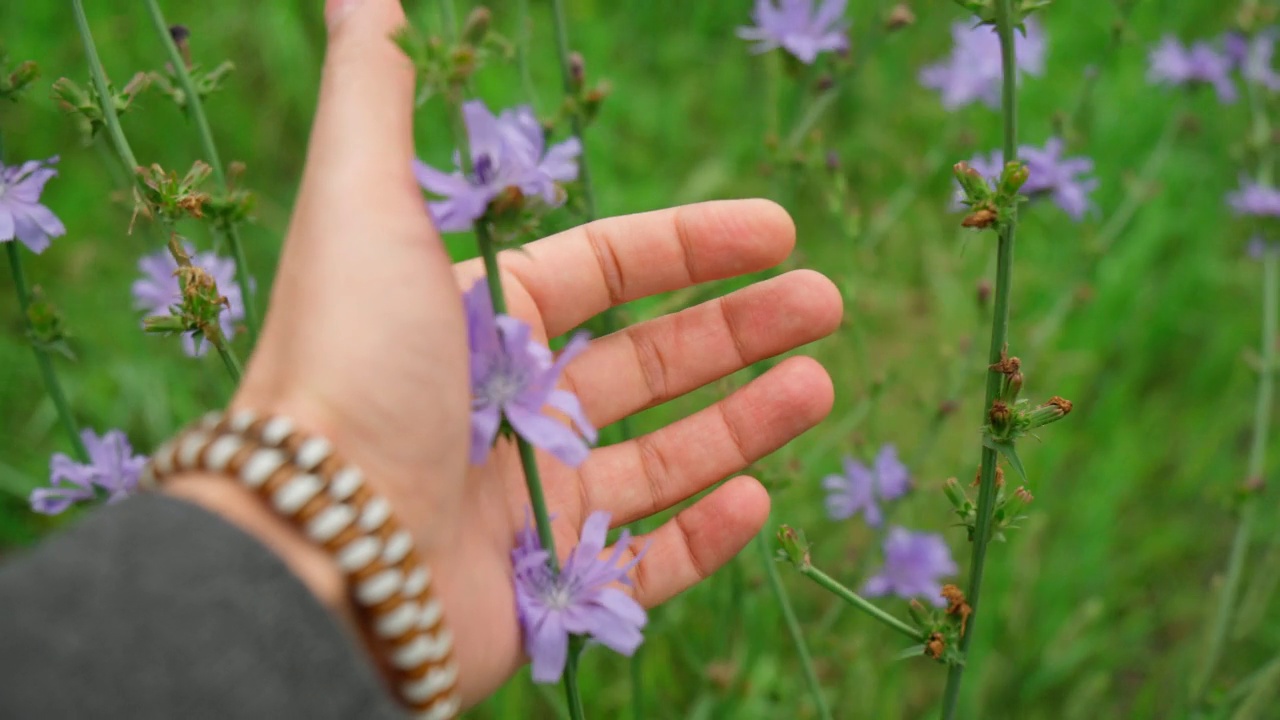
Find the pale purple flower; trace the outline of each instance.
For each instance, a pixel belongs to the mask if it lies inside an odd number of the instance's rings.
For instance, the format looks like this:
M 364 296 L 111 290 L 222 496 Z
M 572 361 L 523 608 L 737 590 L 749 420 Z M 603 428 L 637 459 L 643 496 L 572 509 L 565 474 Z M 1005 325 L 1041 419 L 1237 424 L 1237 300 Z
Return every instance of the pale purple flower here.
M 131 289 L 135 307 L 150 316 L 171 314 L 171 307 L 182 304 L 181 288 L 177 274 L 178 264 L 167 249 L 141 257 L 137 265 L 144 276 L 134 282 Z M 227 298 L 228 304 L 220 310 L 219 325 L 224 338 L 230 340 L 236 332 L 236 323 L 244 319 L 245 313 L 242 292 L 236 280 L 235 260 L 222 257 L 211 251 L 196 253 L 189 244 L 186 249 L 192 264 L 208 273 L 216 283 L 219 294 Z M 204 355 L 207 350 L 207 343 L 197 343 L 194 330 L 182 334 L 184 350 L 188 356 L 197 357 Z
M 468 136 L 473 171 L 469 178 L 460 169 L 446 174 L 414 158 L 413 171 L 418 182 L 424 189 L 445 199 L 428 202 L 428 208 L 440 232 L 467 231 L 487 210 L 489 203 L 510 187 L 517 187 L 524 197 L 537 197 L 550 208 L 563 203 L 563 192 L 557 183 L 573 181 L 578 177 L 581 142 L 573 137 L 547 148 L 542 128 L 530 106 L 524 105 L 505 110 L 496 118 L 481 100 L 472 100 L 464 104 L 463 113 Z M 455 153 L 454 164 L 461 168 L 460 157 Z
M 1256 182 L 1246 177 L 1242 177 L 1240 189 L 1227 195 L 1227 201 L 1235 214 L 1243 216 L 1272 217 L 1280 217 L 1280 190 L 1272 186 Z
M 586 636 L 623 655 L 631 656 L 643 641 L 642 628 L 647 624 L 647 616 L 640 604 L 614 584 L 631 585 L 627 576 L 643 554 L 643 550 L 627 563 L 619 564 L 630 540 L 630 532 L 623 530 L 610 556 L 602 559 L 610 520 L 610 513 L 596 510 L 584 522 L 579 543 L 556 575 L 549 566 L 549 553 L 542 547 L 536 531 L 530 522 L 517 536 L 517 546 L 512 551 L 517 616 L 522 629 L 525 651 L 531 660 L 533 681 L 541 683 L 557 682 L 566 663 L 570 635 Z
M 893 527 L 888 531 L 883 544 L 885 562 L 879 573 L 867 580 L 862 589 L 863 594 L 874 598 L 891 594 L 905 599 L 924 598 L 938 607 L 944 604 L 940 596 L 941 588 L 940 578 L 958 573 L 958 567 L 952 558 L 950 549 L 941 535 L 929 533 L 914 533 L 899 527 Z
M 1280 74 L 1273 69 L 1273 61 L 1278 32 L 1274 27 L 1249 37 L 1237 32 L 1227 33 L 1223 41 L 1225 52 L 1246 82 L 1265 88 L 1271 92 L 1280 91 Z
M 822 0 L 816 9 L 814 0 L 756 0 L 752 15 L 755 26 L 745 26 L 737 28 L 737 35 L 743 39 L 756 42 L 751 52 L 762 53 L 782 47 L 804 63 L 811 64 L 821 52 L 847 49 L 848 41 L 843 18 L 847 0 Z
M 1149 56 L 1148 81 L 1157 84 L 1177 86 L 1181 85 L 1206 84 L 1213 86 L 1221 102 L 1230 103 L 1237 99 L 1237 90 L 1230 77 L 1234 62 L 1227 54 L 1217 50 L 1207 42 L 1199 41 L 1189 47 L 1183 46 L 1173 35 L 1167 35 L 1151 51 Z
M 1089 197 L 1099 184 L 1097 178 L 1091 176 L 1095 163 L 1088 157 L 1063 157 L 1064 145 L 1062 139 L 1054 137 L 1049 139 L 1042 148 L 1026 145 L 1018 147 L 1019 158 L 1027 165 L 1029 177 L 1019 192 L 1032 200 L 1043 197 L 1048 197 L 1074 220 L 1080 220 L 1092 206 Z M 1001 151 L 994 151 L 990 154 L 977 156 L 969 161 L 969 165 L 994 183 L 998 181 L 1004 167 Z
M 46 161 L 29 161 L 19 165 L 7 166 L 0 162 L 0 242 L 9 242 L 17 239 L 33 252 L 39 254 L 49 246 L 52 238 L 64 235 L 67 229 L 50 209 L 40 203 L 40 196 L 47 181 L 58 173 L 51 167 L 59 159 L 55 156 Z
M 579 401 L 571 392 L 555 388 L 557 381 L 568 362 L 588 347 L 587 332 L 576 333 L 555 359 L 547 347 L 532 339 L 530 325 L 507 315 L 495 315 L 486 281 L 481 278 L 464 296 L 469 341 L 472 400 L 471 425 L 471 463 L 479 465 L 485 462 L 504 418 L 514 431 L 531 444 L 549 452 L 568 465 L 578 467 L 589 454 L 588 442 L 595 443 L 597 431 L 586 417 Z M 578 431 L 542 413 L 547 406 L 566 414 Z
M 987 25 L 976 25 L 964 21 L 953 24 L 952 33 L 954 45 L 947 60 L 922 68 L 918 79 L 923 86 L 940 92 L 943 106 L 948 109 L 956 109 L 979 101 L 994 109 L 999 107 L 1001 100 L 1002 68 L 999 38 L 994 28 Z M 1025 34 L 1015 30 L 1015 49 L 1018 72 L 1038 76 L 1044 72 L 1047 40 L 1044 32 L 1036 18 L 1028 18 L 1025 23 Z
M 81 437 L 89 458 L 89 464 L 81 464 L 64 454 L 55 452 L 50 461 L 50 487 L 32 490 L 29 500 L 34 512 L 51 515 L 59 514 L 76 502 L 94 499 L 100 490 L 107 492 L 107 503 L 114 503 L 135 492 L 140 474 L 147 461 L 145 456 L 135 454 L 125 434 L 119 430 L 111 430 L 100 437 L 90 430 L 83 430 Z
M 868 525 L 878 527 L 883 523 L 883 516 L 879 504 L 899 498 L 909 490 L 910 484 L 909 472 L 898 458 L 896 448 L 889 443 L 881 448 L 870 468 L 846 456 L 843 460 L 844 474 L 824 477 L 823 486 L 828 492 L 825 502 L 828 515 L 832 520 L 844 520 L 862 512 Z

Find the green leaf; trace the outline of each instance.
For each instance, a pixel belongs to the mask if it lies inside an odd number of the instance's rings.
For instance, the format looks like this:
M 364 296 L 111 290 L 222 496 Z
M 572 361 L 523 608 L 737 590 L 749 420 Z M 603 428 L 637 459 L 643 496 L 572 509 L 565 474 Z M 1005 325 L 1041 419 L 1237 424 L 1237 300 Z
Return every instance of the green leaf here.
M 904 660 L 916 658 L 924 656 L 925 647 L 922 643 L 908 647 L 893 657 L 894 660 Z
M 1027 475 L 1020 459 L 1017 454 L 1013 443 L 1008 441 L 998 440 L 988 435 L 984 435 L 983 442 L 985 446 L 998 452 L 1006 458 L 1010 465 L 1017 473 L 1024 483 L 1029 482 Z

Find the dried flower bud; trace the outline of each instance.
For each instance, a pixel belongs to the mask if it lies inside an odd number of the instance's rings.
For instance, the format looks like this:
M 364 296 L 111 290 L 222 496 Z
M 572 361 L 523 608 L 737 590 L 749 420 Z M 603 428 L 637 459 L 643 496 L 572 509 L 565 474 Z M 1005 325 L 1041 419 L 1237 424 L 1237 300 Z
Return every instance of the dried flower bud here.
M 990 209 L 984 207 L 976 210 L 965 217 L 960 224 L 964 227 L 978 229 L 985 229 L 990 227 L 995 223 L 998 218 L 997 213 Z
M 989 280 L 983 279 L 978 282 L 976 296 L 979 309 L 985 309 L 990 301 L 993 291 L 992 285 Z
M 835 87 L 835 81 L 832 75 L 828 74 L 823 74 L 816 82 L 815 87 L 818 92 L 825 92 Z
M 1024 504 L 1032 504 L 1034 497 L 1025 486 L 1020 486 L 1014 493 L 1015 497 Z
M 906 3 L 897 3 L 891 10 L 885 24 L 887 30 L 894 31 L 913 25 L 916 21 L 916 15 Z
M 798 531 L 787 525 L 783 525 L 778 529 L 777 538 L 782 548 L 782 552 L 789 561 L 798 568 L 805 569 L 811 565 L 809 550 L 809 545 L 806 540 L 803 531 Z
M 1046 425 L 1061 419 L 1071 412 L 1073 405 L 1070 401 L 1055 395 L 1045 403 L 1026 413 L 1026 424 L 1029 430 Z
M 936 660 L 941 660 L 946 647 L 945 637 L 939 632 L 934 632 L 929 636 L 928 640 L 925 644 L 924 654 L 929 657 Z

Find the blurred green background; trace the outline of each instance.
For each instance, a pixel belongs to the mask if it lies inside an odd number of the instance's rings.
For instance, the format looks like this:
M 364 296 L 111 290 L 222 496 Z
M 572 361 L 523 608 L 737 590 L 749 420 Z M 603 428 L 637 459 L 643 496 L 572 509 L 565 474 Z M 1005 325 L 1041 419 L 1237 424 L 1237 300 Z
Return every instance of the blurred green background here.
M 1164 33 L 1207 38 L 1231 27 L 1238 3 L 1135 2 L 1131 8 L 1101 1 L 1057 3 L 1041 15 L 1049 37 L 1047 74 L 1021 83 L 1022 139 L 1033 144 L 1065 132 L 1070 152 L 1097 160 L 1096 212 L 1079 225 L 1048 204 L 1026 210 L 1016 260 L 1012 337 L 1034 399 L 1065 395 L 1077 409 L 1021 449 L 1036 499 L 1026 526 L 992 549 L 962 715 L 971 718 L 1158 718 L 1178 716 L 1234 528 L 1233 497 L 1243 480 L 1257 376 L 1246 360 L 1258 348 L 1261 270 L 1243 251 L 1249 228 L 1231 219 L 1223 202 L 1245 160 L 1246 110 L 1199 92 L 1188 99 L 1145 83 L 1146 51 Z M 946 477 L 971 478 L 975 470 L 989 313 L 976 302 L 978 283 L 994 274 L 994 240 L 960 231 L 950 203 L 949 164 L 999 146 L 999 116 L 980 106 L 949 113 L 915 79 L 920 66 L 946 56 L 959 7 L 942 0 L 910 2 L 919 22 L 891 34 L 882 28 L 889 2 L 851 1 L 854 68 L 836 77 L 842 92 L 797 150 L 815 159 L 832 150 L 841 160 L 839 171 L 769 167 L 771 116 L 785 136 L 813 99 L 816 71 L 773 84 L 773 56 L 752 56 L 733 30 L 748 20 L 750 1 L 572 0 L 571 34 L 593 78 L 609 78 L 614 89 L 586 143 L 601 210 L 619 214 L 714 198 L 771 195 L 791 209 L 800 233 L 792 265 L 816 268 L 834 278 L 847 296 L 845 329 L 808 349 L 835 377 L 838 402 L 829 420 L 757 468 L 775 493 L 771 528 L 783 522 L 807 529 L 817 564 L 854 587 L 880 563 L 877 537 L 858 520 L 835 524 L 824 517 L 820 481 L 846 453 L 867 458 L 883 442 L 898 444 L 917 490 L 894 510 L 894 523 L 946 533 L 965 571 L 969 549 L 939 488 Z M 216 358 L 187 359 L 176 341 L 142 335 L 128 294 L 138 256 L 160 242 L 145 225 L 128 234 L 130 211 L 104 147 L 86 147 L 49 97 L 49 83 L 65 75 L 87 86 L 87 65 L 66 2 L 0 4 L 0 38 L 14 60 L 37 59 L 45 75 L 20 103 L 0 106 L 7 160 L 63 156 L 44 197 L 70 230 L 39 258 L 24 252 L 28 274 L 67 314 L 76 361 L 57 364 L 84 427 L 122 427 L 143 451 L 206 409 L 224 403 L 232 387 Z M 188 25 L 196 62 L 235 61 L 236 73 L 207 106 L 224 159 L 244 160 L 257 199 L 256 222 L 245 229 L 252 272 L 267 291 L 302 164 L 324 46 L 320 1 L 194 3 L 163 2 L 169 21 Z M 643 718 L 806 718 L 816 716 L 756 547 L 749 547 L 730 567 L 653 614 L 642 656 Z M 838 718 L 934 717 L 945 670 L 923 659 L 898 660 L 902 640 L 780 566 Z M 8 272 L 0 275 L 0 548 L 26 544 L 75 517 L 43 518 L 27 510 L 25 495 L 46 481 L 49 454 L 68 450 L 23 334 Z M 165 62 L 141 3 L 106 0 L 87 4 L 100 52 L 116 84 Z M 183 169 L 200 156 L 196 134 L 170 100 L 155 91 L 143 95 L 124 123 L 140 161 Z M 1246 636 L 1232 640 L 1214 692 L 1225 693 L 1280 652 L 1280 608 L 1273 598 Z M 595 650 L 583 660 L 587 705 L 593 718 L 630 716 L 632 684 L 626 660 Z M 530 67 L 537 110 L 553 115 L 561 96 L 547 1 L 531 1 Z M 559 688 L 533 688 L 524 673 L 471 715 L 476 718 L 563 717 Z M 494 108 L 529 100 L 514 63 L 484 70 L 477 87 Z M 1263 568 L 1262 551 L 1280 528 L 1279 493 L 1268 489 L 1248 576 L 1275 578 L 1280 558 Z M 419 154 L 441 166 L 452 151 L 439 106 L 428 105 L 419 121 Z M 646 414 L 641 429 L 704 405 L 746 379 L 736 378 Z M 729 288 L 724 284 L 628 307 L 633 321 Z M 517 2 L 492 2 L 498 31 L 517 37 Z M 416 2 L 410 14 L 429 28 L 437 17 L 433 3 Z M 470 255 L 469 236 L 448 238 L 456 256 Z M 1275 706 L 1258 705 L 1256 718 L 1280 718 Z

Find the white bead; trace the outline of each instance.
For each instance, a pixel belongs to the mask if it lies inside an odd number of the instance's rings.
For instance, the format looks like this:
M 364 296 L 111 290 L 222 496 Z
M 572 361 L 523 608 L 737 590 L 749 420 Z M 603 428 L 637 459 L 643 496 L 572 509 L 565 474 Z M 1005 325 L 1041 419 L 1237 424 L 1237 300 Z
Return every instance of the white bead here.
M 434 668 L 421 678 L 407 682 L 402 686 L 402 693 L 409 702 L 421 702 L 452 687 L 456 679 L 457 673 L 457 665 L 452 662 L 440 668 Z
M 357 514 L 355 509 L 347 505 L 334 505 L 324 509 L 307 523 L 306 532 L 309 538 L 315 542 L 325 544 L 344 530 L 355 520 Z
M 362 536 L 351 541 L 338 552 L 336 558 L 341 569 L 346 573 L 354 573 L 366 567 L 377 558 L 380 550 L 380 542 L 373 536 Z
M 423 606 L 419 619 L 419 629 L 427 630 L 437 625 L 442 617 L 442 604 L 436 599 L 432 599 Z
M 331 480 L 329 493 L 332 498 L 339 501 L 344 501 L 351 497 L 360 487 L 363 482 L 361 471 L 353 466 L 348 466 L 337 472 Z
M 152 462 L 155 468 L 156 474 L 162 476 L 170 474 L 173 469 L 173 446 L 171 441 L 163 443 L 160 447 L 156 449 L 152 456 Z
M 278 446 L 293 432 L 294 428 L 293 422 L 289 418 L 282 416 L 275 416 L 268 421 L 262 428 L 261 435 L 264 444 L 271 446 Z
M 416 622 L 419 614 L 419 605 L 413 601 L 407 601 L 397 606 L 394 610 L 378 619 L 375 626 L 375 630 L 380 637 L 387 638 L 399 637 L 412 628 Z
M 196 431 L 183 438 L 178 448 L 177 455 L 178 467 L 186 469 L 192 469 L 196 467 L 200 452 L 208 442 L 209 437 L 207 433 Z
M 208 469 L 216 471 L 222 471 L 230 461 L 233 456 L 242 449 L 244 443 L 240 437 L 235 435 L 223 435 L 213 442 L 209 447 L 206 453 L 206 460 L 205 464 Z
M 241 469 L 240 477 L 244 484 L 251 488 L 259 487 L 286 462 L 286 457 L 282 452 L 272 449 L 261 449 L 253 454 Z
M 427 710 L 417 715 L 417 720 L 452 720 L 460 710 L 461 704 L 460 697 L 454 693 L 447 698 L 436 702 Z
M 311 437 L 302 443 L 297 453 L 296 464 L 304 470 L 311 471 L 328 457 L 331 451 L 331 447 L 328 441 L 322 437 Z
M 363 606 L 370 607 L 380 604 L 399 592 L 402 586 L 403 576 L 399 569 L 391 568 L 378 573 L 367 579 L 357 587 L 355 593 L 357 601 Z
M 446 628 L 442 628 L 441 630 L 433 635 L 429 634 L 424 636 L 427 641 L 427 651 L 426 660 L 430 662 L 435 662 L 443 659 L 452 651 L 452 636 L 450 630 Z
M 406 578 L 404 588 L 404 592 L 407 597 L 415 598 L 423 593 L 429 585 L 430 581 L 430 572 L 424 567 L 419 566 L 413 569 Z
M 392 534 L 385 544 L 382 557 L 383 562 L 388 565 L 395 565 L 399 563 L 406 557 L 413 546 L 412 538 L 406 530 L 402 529 Z
M 216 425 L 220 422 L 225 415 L 219 411 L 210 411 L 203 416 L 199 422 L 199 425 L 206 430 L 213 430 Z
M 367 503 L 358 522 L 360 527 L 365 531 L 372 532 L 382 527 L 390 516 L 391 510 L 389 502 L 383 496 L 374 496 Z
M 272 502 L 276 509 L 287 516 L 291 516 L 297 512 L 322 489 L 323 483 L 317 476 L 309 474 L 299 474 L 291 479 L 274 494 Z
M 231 416 L 229 423 L 229 428 L 236 433 L 241 434 L 247 431 L 250 426 L 256 421 L 257 417 L 256 413 L 250 410 L 244 409 L 235 411 Z
M 395 650 L 391 656 L 391 662 L 394 667 L 403 670 L 409 670 L 421 666 L 427 659 L 430 649 L 430 644 L 424 635 L 418 635 L 407 644 Z

